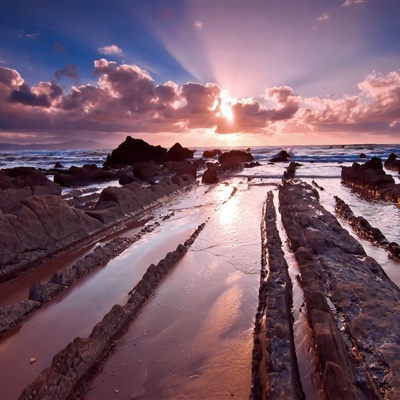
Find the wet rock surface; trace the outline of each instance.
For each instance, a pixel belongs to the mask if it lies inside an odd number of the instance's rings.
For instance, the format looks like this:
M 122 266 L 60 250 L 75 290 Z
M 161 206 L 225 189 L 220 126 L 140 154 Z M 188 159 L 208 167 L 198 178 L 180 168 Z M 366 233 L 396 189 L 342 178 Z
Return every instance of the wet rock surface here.
M 378 158 L 373 158 L 361 165 L 355 162 L 351 167 L 342 167 L 341 177 L 343 182 L 351 186 L 360 190 L 368 196 L 388 201 L 398 202 L 400 197 L 400 185 L 395 183 L 393 177 L 384 171 L 382 161 Z
M 336 196 L 335 197 L 335 209 L 338 214 L 348 222 L 356 233 L 361 237 L 367 240 L 373 244 L 377 246 L 385 248 L 389 253 L 390 257 L 395 260 L 400 262 L 400 246 L 395 242 L 389 242 L 382 232 L 378 228 L 372 227 L 368 221 L 364 217 L 360 216 L 355 216 L 349 205 L 344 202 L 343 200 Z
M 397 155 L 395 153 L 391 153 L 388 157 L 386 161 L 384 162 L 384 166 L 386 169 L 399 172 L 400 170 L 400 160 L 397 159 Z
M 44 370 L 21 394 L 17 399 L 42 399 L 46 398 L 59 400 L 80 397 L 89 381 L 94 377 L 114 346 L 115 340 L 122 336 L 143 305 L 150 297 L 156 288 L 167 274 L 186 253 L 188 249 L 206 225 L 202 223 L 185 242 L 177 247 L 175 251 L 169 253 L 156 265 L 150 265 L 143 277 L 130 293 L 129 301 L 123 306 L 115 305 L 93 329 L 91 335 L 87 338 L 76 338 L 54 357 L 51 367 Z
M 235 172 L 241 171 L 244 167 L 242 163 L 234 164 L 224 164 L 220 165 L 211 163 L 207 163 L 207 168 L 204 172 L 202 178 L 202 183 L 209 184 L 214 184 L 219 182 L 229 175 Z
M 252 371 L 252 382 L 251 399 L 276 399 L 280 398 L 291 399 L 305 399 L 301 386 L 296 357 L 292 325 L 293 318 L 292 313 L 292 283 L 288 271 L 288 266 L 282 250 L 282 245 L 276 225 L 276 214 L 273 202 L 273 194 L 269 191 L 266 203 L 262 232 L 263 238 L 261 281 L 259 292 L 259 304 L 256 316 L 255 326 Z
M 327 398 L 332 399 L 385 398 L 392 399 L 400 397 L 400 366 L 398 362 L 400 355 L 400 322 L 398 318 L 400 310 L 400 290 L 386 275 L 379 264 L 373 259 L 367 256 L 361 245 L 342 228 L 333 215 L 328 212 L 319 204 L 318 193 L 309 185 L 302 183 L 287 182 L 280 188 L 279 195 L 282 220 L 290 241 L 290 245 L 299 264 L 308 317 L 315 339 L 320 367 Z
M 254 160 L 253 154 L 239 150 L 231 150 L 233 151 L 226 152 L 222 154 L 218 157 L 218 160 L 220 164 L 236 164 L 250 162 Z
M 189 187 L 195 183 L 194 177 L 187 175 L 183 175 L 170 178 L 165 177 L 157 184 L 145 188 L 140 184 L 134 183 L 121 187 L 109 187 L 103 190 L 94 208 L 86 211 L 70 207 L 68 203 L 58 196 L 45 195 L 41 196 L 30 196 L 22 200 L 7 213 L 0 212 L 0 246 L 3 250 L 0 254 L 0 281 L 9 279 L 30 266 L 37 260 L 61 250 L 68 246 L 81 240 L 86 239 L 108 228 L 137 214 L 163 198 L 174 194 Z

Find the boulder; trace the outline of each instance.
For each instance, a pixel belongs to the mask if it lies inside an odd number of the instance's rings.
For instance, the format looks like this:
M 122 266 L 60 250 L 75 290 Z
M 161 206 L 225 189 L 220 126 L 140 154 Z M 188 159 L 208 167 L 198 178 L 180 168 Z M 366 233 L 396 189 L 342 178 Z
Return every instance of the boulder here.
M 42 303 L 46 303 L 54 297 L 63 290 L 64 290 L 64 286 L 49 282 L 44 283 L 37 283 L 33 284 L 29 291 L 29 300 L 31 300 Z
M 124 142 L 120 144 L 117 148 L 113 150 L 111 154 L 107 156 L 104 166 L 116 168 L 126 165 L 132 165 L 138 162 L 146 162 L 153 161 L 157 164 L 161 164 L 167 160 L 167 149 L 160 146 L 153 146 L 140 139 L 135 139 L 129 136 L 128 136 Z
M 238 164 L 243 163 L 250 162 L 254 160 L 254 157 L 249 153 L 239 150 L 231 150 L 233 151 L 226 152 L 219 156 L 218 160 L 220 164 Z
M 360 159 L 365 159 L 366 158 L 366 154 L 365 153 L 361 153 L 359 156 Z
M 231 173 L 240 171 L 244 168 L 242 163 L 234 164 L 225 164 L 219 165 L 211 163 L 207 163 L 208 168 L 204 172 L 202 178 L 202 183 L 207 184 L 214 184 L 219 182 Z
M 270 160 L 272 162 L 286 162 L 288 161 L 290 157 L 289 153 L 285 150 L 281 150 L 275 157 Z
M 197 174 L 197 170 L 195 164 L 192 162 L 188 161 L 184 161 L 178 162 L 169 161 L 164 164 L 167 169 L 171 172 L 175 173 L 177 175 L 190 175 L 194 178 L 196 178 Z
M 215 149 L 211 150 L 205 150 L 203 153 L 202 157 L 207 158 L 214 158 L 218 155 L 222 155 L 222 151 L 218 149 Z
M 184 161 L 184 160 L 189 158 L 193 158 L 194 151 L 190 150 L 186 148 L 182 147 L 180 143 L 176 143 L 168 150 L 167 155 L 167 160 L 172 161 Z
M 397 160 L 397 156 L 395 153 L 391 153 L 388 158 L 384 163 L 384 167 L 389 170 L 399 172 L 400 170 L 400 160 Z

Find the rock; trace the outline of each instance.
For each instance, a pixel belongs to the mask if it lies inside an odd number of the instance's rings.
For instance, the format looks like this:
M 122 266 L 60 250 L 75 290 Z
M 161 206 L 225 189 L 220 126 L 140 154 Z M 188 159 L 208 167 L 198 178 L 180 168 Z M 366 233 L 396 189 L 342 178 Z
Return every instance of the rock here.
M 288 161 L 290 157 L 289 153 L 285 150 L 282 150 L 277 154 L 278 155 L 270 160 L 272 162 L 286 162 Z
M 169 161 L 164 164 L 168 170 L 169 172 L 173 172 L 177 175 L 190 175 L 195 179 L 197 175 L 197 169 L 193 162 L 188 161 L 184 161 L 178 162 Z
M 54 168 L 64 168 L 64 167 L 60 162 L 56 162 L 54 166 Z
M 365 153 L 361 153 L 359 156 L 360 159 L 365 159 L 366 158 L 366 154 Z
M 244 168 L 252 168 L 257 167 L 262 165 L 257 161 L 257 162 L 244 163 Z
M 237 164 L 254 161 L 254 157 L 249 153 L 244 152 L 240 150 L 231 150 L 233 151 L 226 152 L 219 156 L 218 160 L 220 164 Z
M 216 165 L 217 164 L 208 163 L 208 167 L 206 171 L 204 171 L 202 178 L 202 183 L 207 184 L 213 184 L 217 183 L 223 179 L 228 175 L 234 172 L 240 171 L 244 168 L 242 163 L 236 164 L 231 164 L 233 165 L 228 164 Z
M 0 213 L 0 256 L 0 280 L 10 277 L 22 269 L 31 262 L 43 257 L 102 229 L 103 225 L 98 221 L 90 217 L 80 210 L 70 208 L 66 202 L 57 196 L 46 195 L 41 197 L 32 195 L 20 202 L 7 214 Z
M 283 179 L 294 179 L 296 171 L 297 166 L 301 165 L 299 164 L 294 162 L 290 162 L 289 165 L 284 173 Z
M 1 170 L 0 177 L 0 204 L 0 209 L 4 212 L 8 212 L 17 204 L 22 200 L 33 194 L 38 195 L 45 195 L 49 194 L 54 195 L 61 195 L 61 186 L 49 180 L 43 173 L 36 169 L 27 167 L 16 167 L 18 168 L 6 169 Z
M 156 167 L 154 161 L 149 161 L 151 162 L 140 162 L 135 164 L 133 173 L 135 178 L 148 182 L 152 182 L 154 178 L 157 174 Z
M 215 150 L 205 150 L 203 153 L 202 157 L 207 158 L 215 158 L 218 154 L 218 156 L 222 154 L 222 151 L 218 149 L 213 149 Z
M 122 143 L 107 156 L 104 166 L 116 168 L 126 165 L 132 165 L 138 162 L 145 162 L 154 161 L 158 165 L 167 160 L 167 149 L 160 146 L 153 146 L 140 139 L 135 139 L 129 136 Z
M 391 153 L 388 158 L 384 163 L 384 167 L 389 170 L 400 172 L 400 160 L 397 160 L 397 156 L 395 153 Z
M 15 326 L 18 322 L 24 318 L 32 312 L 41 306 L 41 303 L 36 301 L 30 300 L 23 300 L 0 309 L 0 335 L 8 330 L 13 326 Z
M 32 285 L 29 291 L 29 300 L 38 301 L 36 302 L 45 303 L 50 300 L 63 290 L 64 290 L 64 286 L 56 284 L 49 282 L 44 283 L 37 283 Z
M 370 196 L 383 200 L 397 202 L 400 197 L 400 185 L 396 184 L 392 176 L 387 174 L 383 169 L 382 161 L 378 158 L 375 157 L 361 165 L 355 162 L 351 167 L 342 167 L 341 177 L 343 182 L 361 190 L 364 193 Z
M 194 153 L 193 151 L 188 149 L 181 146 L 180 143 L 176 143 L 168 150 L 166 158 L 170 161 L 184 161 L 185 159 L 192 158 Z

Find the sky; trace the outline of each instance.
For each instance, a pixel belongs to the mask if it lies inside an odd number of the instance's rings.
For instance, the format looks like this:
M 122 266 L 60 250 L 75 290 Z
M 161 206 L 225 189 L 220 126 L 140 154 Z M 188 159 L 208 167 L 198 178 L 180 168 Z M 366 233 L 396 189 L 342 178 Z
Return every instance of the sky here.
M 1 0 L 0 5 L 0 143 L 41 144 L 85 141 L 88 146 L 112 148 L 122 142 L 128 135 L 168 147 L 177 142 L 189 147 L 248 146 L 372 143 L 400 143 L 400 0 L 308 0 L 224 0 L 168 1 L 160 0 L 132 1 L 83 0 L 13 1 Z

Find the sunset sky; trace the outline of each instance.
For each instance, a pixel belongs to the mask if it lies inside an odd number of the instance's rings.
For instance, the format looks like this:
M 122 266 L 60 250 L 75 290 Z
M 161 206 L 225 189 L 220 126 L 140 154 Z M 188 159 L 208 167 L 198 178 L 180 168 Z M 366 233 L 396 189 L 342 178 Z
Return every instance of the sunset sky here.
M 371 143 L 400 143 L 400 1 L 337 0 L 245 1 L 220 0 L 174 1 L 0 1 L 0 143 L 57 143 L 81 140 L 96 141 L 102 147 L 115 147 L 128 135 L 168 147 L 178 141 L 187 147 L 233 145 L 233 146 Z

